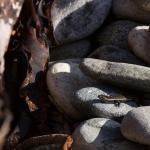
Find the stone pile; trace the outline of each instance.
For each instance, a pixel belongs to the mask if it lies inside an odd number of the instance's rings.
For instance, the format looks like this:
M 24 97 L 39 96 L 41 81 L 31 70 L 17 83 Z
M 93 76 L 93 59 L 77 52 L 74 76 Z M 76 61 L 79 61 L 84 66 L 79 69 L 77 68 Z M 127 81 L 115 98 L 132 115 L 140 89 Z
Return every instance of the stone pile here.
M 56 48 L 50 49 L 50 56 L 49 69 L 47 73 L 47 84 L 49 91 L 51 101 L 56 107 L 61 112 L 73 122 L 76 124 L 72 135 L 74 140 L 73 146 L 73 150 L 150 150 L 150 30 L 148 25 L 150 22 L 150 0 L 54 0 L 51 10 L 51 17 L 53 28 L 53 32 L 55 40 L 58 46 Z

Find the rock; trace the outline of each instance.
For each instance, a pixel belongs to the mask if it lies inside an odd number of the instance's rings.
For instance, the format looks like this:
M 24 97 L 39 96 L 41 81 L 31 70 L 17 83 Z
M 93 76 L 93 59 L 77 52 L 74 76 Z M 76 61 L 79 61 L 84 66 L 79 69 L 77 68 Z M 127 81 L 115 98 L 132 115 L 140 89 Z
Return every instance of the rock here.
M 73 138 L 74 140 L 72 148 L 75 150 L 116 150 L 147 150 L 143 148 L 145 147 L 126 140 L 122 137 L 120 130 L 120 124 L 115 121 L 103 118 L 94 118 L 89 120 L 88 120 L 80 124 L 75 130 L 73 134 Z
M 76 94 L 76 101 L 74 101 L 74 106 L 78 109 L 81 114 L 83 114 L 89 118 L 95 117 L 112 118 L 119 118 L 125 116 L 129 111 L 133 109 L 133 107 L 137 107 L 135 101 L 130 101 L 126 103 L 120 103 L 120 104 L 118 107 L 115 103 L 109 104 L 110 103 L 105 103 L 100 99 L 98 98 L 99 94 L 101 96 L 105 95 L 110 97 L 117 96 L 125 96 L 119 90 L 109 85 L 102 85 L 102 84 L 97 87 L 89 87 L 83 88 L 77 91 Z M 116 99 L 117 101 L 117 98 Z
M 148 67 L 141 66 L 130 64 L 124 63 L 120 63 L 112 62 L 101 60 L 89 58 L 87 58 L 81 63 L 80 67 L 84 73 L 96 79 L 110 83 L 116 85 L 129 88 L 135 89 L 147 92 L 150 92 L 150 68 Z
M 94 58 L 104 60 L 115 62 L 120 62 L 133 64 L 144 65 L 144 63 L 136 58 L 130 51 L 126 49 L 122 49 L 112 45 L 105 45 L 107 46 L 102 46 L 100 47 L 88 56 L 90 58 Z
M 88 55 L 91 51 L 91 43 L 87 40 L 83 40 L 79 41 L 72 43 L 60 46 L 61 47 L 56 48 L 52 51 L 50 53 L 51 61 L 62 60 L 66 59 L 79 58 L 84 58 L 88 56 Z
M 129 45 L 131 48 L 131 49 L 134 53 L 134 54 L 144 61 L 148 63 L 150 66 L 150 47 L 149 43 L 150 41 L 150 37 L 149 26 L 139 26 L 135 28 L 129 33 L 128 38 Z
M 119 20 L 121 21 L 117 21 L 112 23 L 108 25 L 102 30 L 101 31 L 98 36 L 98 40 L 100 45 L 113 45 L 124 49 L 128 49 L 128 34 L 134 27 L 138 25 L 137 23 L 131 21 L 125 20 Z
M 140 9 L 144 10 L 145 11 L 150 12 L 150 1 L 148 0 L 133 0 L 133 1 L 139 8 Z
M 72 119 L 77 119 L 82 118 L 81 113 L 80 113 L 76 110 L 72 104 L 72 101 L 74 101 L 74 93 L 81 88 L 88 86 L 93 86 L 91 85 L 96 84 L 96 81 L 86 76 L 80 71 L 79 66 L 81 59 L 71 59 L 67 60 L 64 60 L 50 63 L 49 69 L 47 73 L 47 85 L 49 90 L 52 97 L 51 99 L 52 103 L 54 103 L 58 109 L 59 109 L 68 116 Z
M 57 43 L 60 44 L 82 39 L 90 35 L 102 25 L 108 14 L 111 7 L 112 1 L 113 0 L 60 0 L 54 0 L 51 10 L 51 18 L 53 27 L 53 31 L 54 37 Z
M 150 106 L 150 99 L 145 99 L 144 101 L 143 99 L 142 106 Z
M 122 19 L 127 19 L 140 22 L 143 23 L 149 24 L 150 22 L 150 17 L 149 12 L 144 10 L 139 7 L 138 6 L 136 0 L 113 0 L 112 11 L 112 12 L 117 18 Z
M 123 135 L 128 139 L 135 142 L 139 142 L 138 143 L 150 145 L 150 106 L 144 106 L 146 107 L 141 107 L 134 109 L 127 114 L 124 118 L 122 122 L 121 129 Z

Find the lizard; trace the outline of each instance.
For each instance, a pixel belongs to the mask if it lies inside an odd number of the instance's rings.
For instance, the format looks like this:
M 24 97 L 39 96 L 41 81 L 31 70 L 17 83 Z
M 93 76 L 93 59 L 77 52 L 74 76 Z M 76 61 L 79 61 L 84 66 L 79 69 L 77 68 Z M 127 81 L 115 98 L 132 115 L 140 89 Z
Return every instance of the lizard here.
M 111 103 L 115 104 L 115 106 L 119 107 L 120 105 L 120 103 L 131 101 L 135 100 L 137 98 L 133 97 L 128 97 L 121 95 L 110 96 L 104 95 L 98 95 L 98 98 L 103 102 L 101 103 L 113 104 Z

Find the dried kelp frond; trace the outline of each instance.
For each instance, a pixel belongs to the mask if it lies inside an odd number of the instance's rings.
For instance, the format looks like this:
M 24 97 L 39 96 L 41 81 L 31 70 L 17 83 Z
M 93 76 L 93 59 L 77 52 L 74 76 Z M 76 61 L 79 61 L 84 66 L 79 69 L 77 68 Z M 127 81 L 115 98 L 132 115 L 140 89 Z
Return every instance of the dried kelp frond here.
M 71 134 L 71 128 L 67 120 L 55 107 L 49 100 L 48 96 L 49 94 L 46 83 L 46 74 L 48 67 L 49 49 L 56 45 L 53 35 L 53 30 L 52 28 L 50 10 L 53 0 L 25 0 L 20 16 L 13 30 L 8 50 L 5 56 L 6 63 L 5 64 L 5 86 L 8 95 L 11 100 L 11 106 L 15 119 L 13 126 L 13 130 L 8 138 L 6 148 L 9 149 L 14 149 L 18 145 L 17 148 L 21 146 L 22 144 L 26 147 L 31 140 L 35 138 L 38 147 L 38 142 L 44 144 L 43 138 L 45 139 L 57 139 L 58 141 L 64 139 L 61 143 L 61 147 L 65 150 L 69 150 L 69 147 L 71 147 L 72 139 L 67 136 Z M 58 147 L 60 144 L 55 144 L 55 141 L 46 141 L 50 144 L 54 144 Z M 41 136 L 49 133 L 49 136 Z M 53 133 L 58 133 L 57 135 L 53 135 Z M 40 136 L 39 138 L 36 136 Z M 19 145 L 17 144 L 21 142 Z
M 62 150 L 60 149 L 65 150 L 71 150 L 71 146 L 73 142 L 73 138 L 72 140 L 71 136 L 64 134 L 48 134 L 50 135 L 46 135 L 35 137 L 31 137 L 33 138 L 28 139 L 21 143 L 16 147 L 16 150 L 24 150 L 31 149 L 35 148 L 35 149 L 41 145 L 48 145 L 48 147 L 49 149 Z
M 0 49 L 0 93 L 1 93 L 3 88 L 2 87 L 2 78 L 4 70 L 4 55 L 7 50 L 7 49 L 9 42 L 10 37 L 12 32 L 13 27 L 17 20 L 17 19 L 19 16 L 24 0 L 1 0 L 0 3 L 0 46 L 1 44 Z
M 10 130 L 10 127 L 12 119 L 13 118 L 11 113 L 8 107 L 8 98 L 5 96 L 3 83 L 4 65 L 5 64 L 4 59 L 5 51 L 6 53 L 7 49 L 12 32 L 14 26 L 19 16 L 24 0 L 1 0 L 0 3 L 0 46 L 1 44 L 0 49 L 0 103 L 4 103 L 1 105 L 4 105 L 3 108 L 0 107 L 0 109 L 4 109 L 3 110 L 3 115 L 0 119 L 4 120 L 2 122 L 2 124 L 0 130 L 0 149 L 2 149 L 6 137 Z

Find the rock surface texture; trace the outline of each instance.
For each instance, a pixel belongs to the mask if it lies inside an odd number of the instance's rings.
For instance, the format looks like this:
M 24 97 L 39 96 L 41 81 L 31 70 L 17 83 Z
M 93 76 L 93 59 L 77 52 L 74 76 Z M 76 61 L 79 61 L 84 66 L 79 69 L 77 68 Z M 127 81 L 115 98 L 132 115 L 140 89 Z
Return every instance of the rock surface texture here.
M 121 129 L 123 135 L 128 139 L 135 142 L 143 144 L 150 145 L 150 106 L 145 106 L 147 107 L 141 107 L 134 109 L 127 114 L 124 118 L 122 122 Z
M 99 79 L 100 81 L 104 81 L 112 84 L 124 87 L 135 89 L 143 91 L 148 92 L 150 91 L 150 68 L 131 64 L 123 63 L 118 63 L 101 60 L 89 58 L 87 58 L 81 63 L 80 67 L 84 73 L 94 78 L 95 79 Z
M 47 75 L 47 82 L 48 88 L 52 97 L 51 101 L 63 112 L 71 118 L 76 119 L 82 118 L 81 114 L 76 110 L 72 104 L 72 101 L 74 101 L 74 93 L 81 88 L 88 86 L 93 86 L 91 85 L 96 84 L 96 81 L 86 76 L 80 71 L 79 66 L 79 65 L 81 61 L 80 59 L 73 59 L 71 60 L 64 60 L 50 64 L 49 69 Z
M 131 49 L 137 57 L 138 57 L 142 60 L 146 62 L 146 63 L 150 65 L 150 38 L 149 26 L 138 26 L 135 28 L 129 33 L 128 38 L 129 45 Z
M 139 5 L 136 0 L 114 0 L 113 3 L 112 7 L 112 11 L 115 16 L 120 19 L 126 19 L 141 22 L 139 23 L 144 23 L 149 24 L 150 22 L 150 18 L 149 11 L 142 10 L 144 9 L 138 6 Z M 141 0 L 142 2 L 143 4 L 145 0 Z
M 129 101 L 125 103 L 121 103 L 118 105 L 113 102 L 111 103 L 105 103 L 103 100 L 103 98 L 98 98 L 101 96 L 113 97 L 122 96 L 120 95 L 125 96 L 119 90 L 109 85 L 99 85 L 99 87 L 89 87 L 83 88 L 77 91 L 76 94 L 76 101 L 74 101 L 74 104 L 81 114 L 83 114 L 89 118 L 95 117 L 112 118 L 117 118 L 125 116 L 127 113 L 135 107 L 137 107 L 135 100 L 129 99 Z M 114 97 L 114 101 L 115 100 L 117 101 L 117 97 L 116 99 Z
M 92 48 L 91 47 L 91 43 L 87 40 L 83 40 L 79 41 L 71 43 L 64 45 L 61 46 L 54 49 L 50 52 L 50 57 L 52 61 L 61 60 L 68 59 L 79 58 L 83 58 L 88 56 L 88 54 L 90 54 Z
M 87 57 L 92 58 L 94 58 L 104 60 L 115 62 L 119 62 L 133 64 L 143 65 L 145 64 L 141 61 L 135 56 L 134 55 L 134 54 L 127 49 L 118 48 L 118 47 L 111 45 L 105 45 L 107 46 L 102 46 L 97 49 Z
M 124 20 L 118 20 L 120 21 L 116 21 L 111 23 L 105 27 L 101 30 L 100 31 L 98 35 L 98 40 L 100 45 L 113 45 L 119 47 L 119 48 L 128 49 L 128 34 L 134 27 L 138 25 L 139 24 L 132 21 Z
M 80 124 L 74 132 L 73 135 L 74 142 L 73 145 L 73 149 L 78 150 L 119 150 L 144 150 L 144 146 L 139 145 L 128 141 L 123 138 L 120 132 L 120 124 L 112 120 L 107 119 L 103 118 L 95 118 L 88 120 Z
M 54 37 L 57 43 L 60 44 L 69 42 L 81 39 L 90 35 L 91 34 L 102 25 L 108 14 L 110 10 L 112 2 L 112 0 L 65 0 L 59 1 L 61 0 L 55 0 L 53 3 L 51 10 L 52 23 L 54 31 Z

